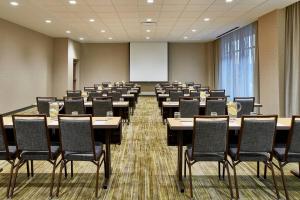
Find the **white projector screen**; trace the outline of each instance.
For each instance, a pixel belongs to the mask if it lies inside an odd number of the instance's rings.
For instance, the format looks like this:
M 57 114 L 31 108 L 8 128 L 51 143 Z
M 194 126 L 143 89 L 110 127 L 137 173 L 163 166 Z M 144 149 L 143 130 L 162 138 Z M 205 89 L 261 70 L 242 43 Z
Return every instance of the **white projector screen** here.
M 158 42 L 160 43 L 152 42 L 147 43 L 137 42 L 135 43 L 130 43 L 130 81 L 135 82 L 159 82 L 168 81 L 168 43 L 164 42 L 164 43 Z

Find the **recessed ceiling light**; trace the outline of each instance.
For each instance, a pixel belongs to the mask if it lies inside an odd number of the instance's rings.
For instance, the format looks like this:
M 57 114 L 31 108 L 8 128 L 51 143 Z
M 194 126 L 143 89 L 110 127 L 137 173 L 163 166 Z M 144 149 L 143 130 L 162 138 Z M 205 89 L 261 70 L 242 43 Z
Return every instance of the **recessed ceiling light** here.
M 151 38 L 147 36 L 146 39 L 149 40 Z
M 89 19 L 90 22 L 95 22 L 95 19 Z
M 79 40 L 83 41 L 85 39 L 82 37 L 80 37 Z
M 232 0 L 225 0 L 226 3 L 230 3 L 234 1 Z
M 147 0 L 147 3 L 151 4 L 154 3 L 154 0 Z
M 186 36 L 183 37 L 185 40 L 189 38 Z
M 203 20 L 206 22 L 210 21 L 210 18 L 204 18 Z
M 69 34 L 72 32 L 69 30 L 67 30 L 66 33 Z
M 73 5 L 77 4 L 76 0 L 69 0 L 69 4 Z
M 146 32 L 148 32 L 148 33 L 152 31 L 149 29 L 147 29 Z
M 192 32 L 196 32 L 197 30 L 196 29 L 192 29 Z
M 19 4 L 19 3 L 15 1 L 11 1 L 10 4 L 13 6 L 18 6 Z
M 105 33 L 106 31 L 105 30 L 101 30 L 101 33 Z
M 52 23 L 52 21 L 50 20 L 45 20 L 46 23 Z
M 151 18 L 147 18 L 146 20 L 147 22 L 151 22 L 153 20 Z
M 107 39 L 111 40 L 114 38 L 110 37 Z

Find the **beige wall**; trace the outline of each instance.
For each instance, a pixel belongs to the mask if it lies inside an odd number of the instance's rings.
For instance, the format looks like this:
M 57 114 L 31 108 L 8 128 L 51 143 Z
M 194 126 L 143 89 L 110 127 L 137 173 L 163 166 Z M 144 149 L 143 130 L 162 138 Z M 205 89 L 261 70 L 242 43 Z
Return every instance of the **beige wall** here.
M 78 89 L 79 88 L 80 76 L 80 44 L 77 42 L 69 39 L 68 42 L 68 89 L 73 89 L 73 61 L 74 59 L 78 59 L 79 61 L 77 64 L 76 69 L 76 89 Z
M 0 113 L 6 112 L 21 108 L 33 104 L 37 96 L 44 96 L 51 95 L 51 84 L 52 80 L 51 73 L 53 57 L 53 39 L 44 35 L 12 23 L 0 19 L 0 94 L 1 98 L 0 103 Z
M 284 55 L 284 9 L 274 11 L 263 16 L 258 19 L 258 39 L 259 61 L 259 76 L 260 98 L 260 102 L 263 104 L 262 113 L 267 114 L 283 114 L 284 104 L 284 93 L 283 89 L 284 81 L 283 65 Z

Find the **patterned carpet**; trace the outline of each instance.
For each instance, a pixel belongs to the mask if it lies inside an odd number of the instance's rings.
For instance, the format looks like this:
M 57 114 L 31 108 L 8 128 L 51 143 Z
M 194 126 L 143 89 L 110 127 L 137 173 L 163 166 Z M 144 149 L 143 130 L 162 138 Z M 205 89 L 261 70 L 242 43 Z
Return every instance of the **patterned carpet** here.
M 189 199 L 188 179 L 184 182 L 187 189 L 185 193 L 180 193 L 177 189 L 175 178 L 176 171 L 177 151 L 176 147 L 168 147 L 166 143 L 166 127 L 162 123 L 160 114 L 155 97 L 140 97 L 134 116 L 132 116 L 130 125 L 124 125 L 123 136 L 123 140 L 120 146 L 112 145 L 112 166 L 113 172 L 109 189 L 105 190 L 101 188 L 99 191 L 99 199 L 146 200 L 157 200 L 161 199 L 180 200 Z M 193 175 L 194 199 L 229 199 L 230 195 L 227 186 L 227 181 L 219 181 L 217 175 L 217 163 L 205 162 L 207 163 L 195 164 L 192 169 Z M 74 162 L 74 177 L 63 180 L 59 199 L 95 199 L 94 195 L 95 179 L 94 175 L 96 168 L 92 163 L 86 162 Z M 51 167 L 47 162 L 35 162 L 35 177 L 28 179 L 26 173 L 26 167 L 22 167 L 17 180 L 17 184 L 14 199 L 48 199 L 49 191 Z M 237 168 L 238 179 L 240 191 L 240 199 L 275 199 L 275 195 L 272 183 L 271 175 L 269 172 L 267 180 L 260 179 L 256 178 L 256 163 L 248 164 L 241 163 Z M 291 164 L 286 167 L 285 172 L 287 176 L 288 188 L 291 199 L 300 199 L 300 180 L 290 174 L 288 170 L 298 168 L 296 164 Z M 5 168 L 0 175 L 0 199 L 5 199 L 5 195 L 9 169 L 9 165 L 5 162 L 0 162 L 0 167 Z M 280 185 L 280 189 L 281 197 L 284 197 L 282 186 L 278 171 L 276 171 L 278 184 Z M 102 183 L 104 174 L 102 166 L 100 177 L 100 183 Z M 33 109 L 25 112 L 28 113 L 37 112 Z

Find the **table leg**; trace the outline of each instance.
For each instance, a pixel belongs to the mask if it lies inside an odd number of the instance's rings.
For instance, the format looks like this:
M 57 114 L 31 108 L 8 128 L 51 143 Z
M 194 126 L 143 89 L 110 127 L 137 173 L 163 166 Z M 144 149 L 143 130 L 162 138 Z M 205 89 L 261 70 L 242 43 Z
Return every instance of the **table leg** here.
M 178 180 L 177 185 L 179 190 L 182 194 L 184 191 L 184 187 L 182 175 L 182 161 L 183 145 L 183 137 L 182 132 L 179 132 L 177 135 L 178 150 L 178 154 L 177 171 Z
M 295 170 L 291 170 L 290 172 L 295 176 L 299 178 L 300 178 L 300 164 L 299 162 L 298 168 L 298 172 Z
M 106 133 L 105 136 L 105 160 L 106 158 L 105 167 L 105 179 L 103 184 L 103 188 L 106 189 L 107 189 L 109 184 L 110 178 L 112 172 L 111 167 L 111 157 L 110 146 L 111 140 L 110 142 L 111 136 L 111 130 L 106 130 L 105 133 Z

